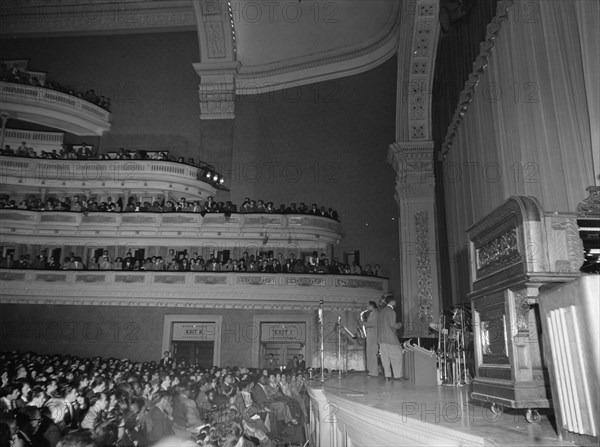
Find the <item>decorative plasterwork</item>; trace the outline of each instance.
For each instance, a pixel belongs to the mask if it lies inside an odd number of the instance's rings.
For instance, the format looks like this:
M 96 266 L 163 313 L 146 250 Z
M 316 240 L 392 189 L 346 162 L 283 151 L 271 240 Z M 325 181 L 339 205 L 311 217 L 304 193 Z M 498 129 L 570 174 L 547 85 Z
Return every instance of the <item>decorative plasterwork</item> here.
M 264 309 L 290 309 L 315 310 L 321 300 L 328 310 L 346 310 L 355 311 L 388 291 L 388 281 L 382 278 L 356 282 L 338 281 L 339 276 L 327 275 L 312 276 L 279 274 L 274 275 L 231 273 L 124 272 L 112 271 L 90 272 L 73 271 L 59 272 L 44 272 L 13 270 L 1 270 L 0 275 L 0 303 L 24 304 L 96 305 L 207 308 Z
M 460 95 L 457 107 L 447 131 L 445 138 L 438 156 L 440 161 L 445 159 L 446 155 L 451 149 L 455 138 L 463 118 L 467 110 L 475 95 L 481 76 L 485 73 L 492 50 L 495 44 L 495 40 L 502 27 L 503 22 L 508 19 L 508 10 L 513 4 L 513 0 L 500 0 L 497 4 L 496 15 L 488 26 L 485 40 L 480 45 L 480 53 L 473 64 L 473 70 L 465 83 L 465 86 Z
M 83 194 L 87 196 L 93 196 L 104 193 L 123 195 L 144 197 L 169 194 L 177 198 L 184 196 L 191 200 L 201 199 L 216 194 L 216 188 L 210 184 L 203 181 L 201 176 L 202 170 L 194 166 L 161 160 L 69 160 L 0 156 L 0 169 L 3 192 L 17 197 L 27 194 L 40 194 L 42 188 L 46 194 Z
M 423 211 L 415 213 L 416 243 L 417 281 L 418 292 L 419 316 L 419 322 L 425 323 L 433 321 L 432 275 L 429 240 L 429 227 L 428 214 Z
M 271 92 L 287 88 L 325 81 L 361 73 L 369 70 L 381 64 L 396 54 L 398 48 L 401 8 L 399 2 L 395 2 L 393 10 L 388 21 L 378 34 L 358 44 L 347 46 L 341 46 L 334 50 L 326 51 L 267 64 L 248 66 L 240 65 L 236 79 L 236 90 L 238 94 L 255 94 Z
M 235 115 L 235 78 L 239 65 L 236 61 L 235 53 L 234 24 L 224 6 L 226 3 L 219 0 L 194 0 L 193 5 L 197 28 L 200 53 L 200 63 L 192 64 L 200 79 L 199 89 L 200 111 L 200 119 L 233 119 Z
M 4 0 L 0 5 L 0 33 L 1 37 L 69 35 L 112 34 L 125 33 L 194 30 L 196 23 L 190 0 L 151 1 L 113 0 L 100 1 L 96 0 L 80 0 L 58 1 L 35 0 L 21 1 Z
M 431 139 L 431 97 L 434 69 L 434 63 L 440 27 L 438 20 L 439 0 L 410 0 L 402 2 L 402 24 L 403 28 L 398 51 L 398 73 L 397 121 L 396 137 L 397 141 L 425 141 Z
M 362 73 L 383 63 L 396 53 L 398 44 L 400 5 L 396 3 L 385 27 L 376 35 L 359 44 L 344 46 L 331 50 L 259 65 L 244 65 L 235 59 L 235 34 L 234 21 L 223 7 L 213 4 L 218 0 L 203 0 L 194 3 L 197 20 L 201 62 L 193 65 L 201 80 L 199 89 L 201 112 L 200 119 L 226 119 L 235 117 L 235 95 L 247 95 L 265 93 Z
M 35 86 L 18 84 L 9 82 L 0 82 L 0 109 L 11 118 L 35 123 L 63 130 L 81 136 L 100 136 L 111 128 L 111 113 L 78 97 L 47 88 Z
M 265 215 L 270 224 L 260 223 L 263 216 L 259 214 L 233 214 L 226 223 L 222 214 L 180 213 L 153 213 L 139 212 L 123 213 L 91 212 L 86 214 L 57 211 L 42 211 L 0 209 L 0 240 L 4 243 L 50 244 L 103 246 L 107 244 L 129 246 L 134 237 L 136 246 L 157 247 L 156 239 L 160 237 L 162 246 L 179 247 L 199 246 L 206 244 L 222 247 L 260 247 L 264 245 L 265 231 L 269 236 L 268 245 L 262 247 L 274 250 L 278 247 L 314 248 L 318 246 L 325 251 L 327 244 L 336 244 L 342 237 L 341 223 L 325 217 L 317 217 L 290 222 L 291 215 Z M 294 243 L 288 242 L 291 236 Z
M 396 181 L 397 199 L 416 197 L 433 197 L 435 185 L 435 180 L 433 168 L 433 141 L 420 142 L 394 143 L 389 146 L 388 155 L 388 163 L 392 164 L 397 174 Z

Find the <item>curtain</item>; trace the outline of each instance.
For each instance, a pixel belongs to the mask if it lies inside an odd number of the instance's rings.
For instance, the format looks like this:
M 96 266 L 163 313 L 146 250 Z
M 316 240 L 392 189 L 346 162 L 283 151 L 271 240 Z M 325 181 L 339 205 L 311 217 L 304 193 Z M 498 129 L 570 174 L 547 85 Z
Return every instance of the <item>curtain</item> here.
M 598 155 L 598 60 L 591 55 L 592 50 L 598 51 L 596 21 L 592 16 L 594 8 L 589 0 L 524 0 L 512 2 L 499 2 L 497 11 L 506 10 L 508 14 L 503 21 L 495 20 L 488 28 L 487 40 L 482 43 L 482 53 L 474 65 L 474 71 L 462 94 L 454 126 L 450 126 L 455 138 L 447 137 L 443 165 L 444 188 L 450 252 L 454 302 L 464 301 L 469 288 L 466 229 L 489 213 L 512 195 L 529 195 L 537 197 L 548 211 L 573 212 L 587 195 L 586 187 L 596 183 Z

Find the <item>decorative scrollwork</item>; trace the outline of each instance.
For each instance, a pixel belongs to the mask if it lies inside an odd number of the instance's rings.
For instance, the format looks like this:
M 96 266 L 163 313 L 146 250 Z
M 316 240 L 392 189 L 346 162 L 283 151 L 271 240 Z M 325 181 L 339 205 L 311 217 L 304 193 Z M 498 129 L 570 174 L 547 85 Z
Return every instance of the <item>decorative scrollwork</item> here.
M 518 247 L 517 228 L 511 228 L 510 230 L 490 241 L 477 249 L 477 265 L 479 273 L 485 273 L 491 271 L 498 270 L 504 267 L 518 262 L 523 259 Z

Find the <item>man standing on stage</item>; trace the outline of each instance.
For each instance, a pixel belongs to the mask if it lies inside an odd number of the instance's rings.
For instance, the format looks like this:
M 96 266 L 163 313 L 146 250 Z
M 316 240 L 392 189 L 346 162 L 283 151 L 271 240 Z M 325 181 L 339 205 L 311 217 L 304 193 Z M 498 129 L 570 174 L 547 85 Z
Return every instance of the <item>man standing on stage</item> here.
M 402 327 L 402 322 L 396 322 L 396 311 L 395 313 L 396 299 L 389 295 L 386 299 L 387 305 L 379 312 L 378 325 L 378 339 L 380 347 L 382 364 L 386 380 L 392 379 L 392 373 L 390 366 L 393 371 L 393 377 L 398 380 L 403 380 L 403 350 L 397 335 L 397 331 Z
M 377 303 L 370 300 L 368 309 L 361 315 L 361 319 L 364 321 L 364 325 L 366 338 L 366 354 L 368 375 L 371 376 L 377 377 L 379 373 L 378 360 L 379 345 L 378 344 L 378 324 L 379 312 L 377 308 Z

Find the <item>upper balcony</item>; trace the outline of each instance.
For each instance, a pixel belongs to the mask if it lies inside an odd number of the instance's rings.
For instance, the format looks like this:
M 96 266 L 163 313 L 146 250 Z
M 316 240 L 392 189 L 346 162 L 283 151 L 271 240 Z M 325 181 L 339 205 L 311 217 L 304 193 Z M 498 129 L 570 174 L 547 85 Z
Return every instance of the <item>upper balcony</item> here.
M 0 109 L 15 119 L 35 123 L 54 128 L 82 136 L 100 136 L 111 127 L 110 121 L 111 115 L 107 110 L 78 97 L 47 88 L 8 82 L 0 82 Z
M 170 195 L 195 199 L 205 198 L 216 193 L 216 187 L 201 180 L 203 170 L 197 167 L 181 163 L 159 160 L 73 160 L 0 156 L 0 181 L 4 193 L 17 197 L 23 197 L 30 194 L 57 195 L 119 195 L 151 197 Z
M 32 211 L 16 209 L 0 209 L 0 240 L 4 243 L 55 244 L 59 241 L 64 245 L 129 245 L 134 241 L 137 246 L 153 246 L 186 247 L 192 245 L 200 246 L 217 243 L 224 248 L 240 246 L 253 247 L 287 247 L 304 250 L 316 250 L 339 242 L 342 236 L 340 223 L 330 218 L 308 215 L 259 214 L 233 214 L 228 218 L 221 213 L 203 215 L 199 213 L 156 213 L 138 212 L 116 213 L 106 212 L 84 213 L 59 211 Z

